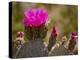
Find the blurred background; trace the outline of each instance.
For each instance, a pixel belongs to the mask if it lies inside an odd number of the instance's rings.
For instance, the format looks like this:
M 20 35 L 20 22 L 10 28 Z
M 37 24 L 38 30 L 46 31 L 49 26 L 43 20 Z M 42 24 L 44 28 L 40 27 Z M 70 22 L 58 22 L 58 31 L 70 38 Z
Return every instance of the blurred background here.
M 63 5 L 59 4 L 61 5 L 57 4 L 51 4 L 37 3 L 22 2 L 13 2 L 12 5 L 12 40 L 15 40 L 16 39 L 16 35 L 18 31 L 23 31 L 24 33 L 24 27 L 22 23 L 24 15 L 24 11 L 28 9 L 29 8 L 34 8 L 32 7 L 39 8 L 45 8 L 48 12 L 49 15 L 48 22 L 46 25 L 48 29 L 46 37 L 43 39 L 47 42 L 48 42 L 51 32 L 51 28 L 54 26 L 56 26 L 57 29 L 59 34 L 58 40 L 60 40 L 62 36 L 66 36 L 69 37 L 69 34 L 74 31 L 77 32 L 78 32 L 78 7 L 75 5 Z M 26 36 L 25 39 L 26 41 Z

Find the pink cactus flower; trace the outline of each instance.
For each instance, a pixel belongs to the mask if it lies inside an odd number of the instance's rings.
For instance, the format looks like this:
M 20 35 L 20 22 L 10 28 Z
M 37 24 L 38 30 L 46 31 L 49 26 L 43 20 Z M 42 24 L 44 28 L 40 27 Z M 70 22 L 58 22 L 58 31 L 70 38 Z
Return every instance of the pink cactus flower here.
M 55 26 L 53 26 L 52 32 L 52 36 L 56 38 L 58 34 L 58 33 Z
M 71 35 L 73 36 L 77 36 L 77 33 L 76 32 L 72 32 Z
M 68 48 L 71 53 L 73 53 L 73 51 L 77 42 L 77 39 L 78 37 L 76 32 L 72 32 L 71 35 L 71 40 L 70 40 Z
M 23 20 L 23 23 L 25 27 L 29 27 L 28 26 L 33 28 L 34 27 L 38 27 L 42 25 L 45 25 L 46 21 L 47 23 L 48 17 L 48 13 L 45 9 L 37 8 L 31 8 L 29 9 L 24 12 L 24 16 L 25 16 Z
M 17 32 L 17 37 L 21 37 L 21 39 L 24 35 L 24 32 Z
M 72 32 L 71 35 L 71 41 L 72 39 L 75 43 L 77 38 L 77 33 L 76 32 Z

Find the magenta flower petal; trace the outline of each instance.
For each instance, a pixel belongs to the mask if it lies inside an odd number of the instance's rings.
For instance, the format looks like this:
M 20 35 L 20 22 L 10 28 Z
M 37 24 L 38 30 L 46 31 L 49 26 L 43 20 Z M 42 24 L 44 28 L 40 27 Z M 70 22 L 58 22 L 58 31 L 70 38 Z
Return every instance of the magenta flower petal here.
M 48 17 L 48 13 L 45 9 L 37 8 L 38 9 L 34 8 L 31 8 L 27 10 L 24 12 L 25 19 L 24 17 L 23 22 L 24 26 L 37 27 L 43 24 L 44 26 L 47 21 Z

